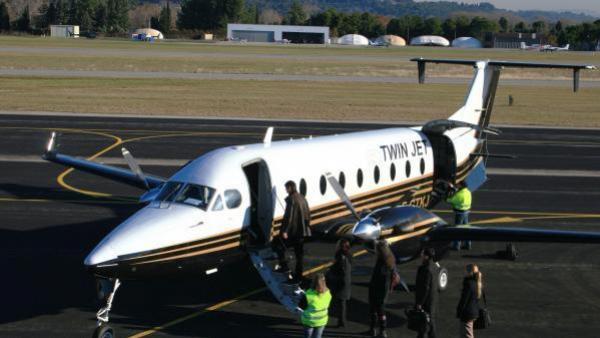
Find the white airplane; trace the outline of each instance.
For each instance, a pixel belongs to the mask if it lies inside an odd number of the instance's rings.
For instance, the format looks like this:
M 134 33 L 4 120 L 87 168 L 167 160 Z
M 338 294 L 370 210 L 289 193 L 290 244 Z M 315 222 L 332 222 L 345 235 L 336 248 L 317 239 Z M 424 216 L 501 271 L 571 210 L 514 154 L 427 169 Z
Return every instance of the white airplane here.
M 94 334 L 99 337 L 112 337 L 114 331 L 108 324 L 108 315 L 117 289 L 122 279 L 141 279 L 162 274 L 212 274 L 226 269 L 230 263 L 263 248 L 267 248 L 281 226 L 284 209 L 282 192 L 285 181 L 294 180 L 310 205 L 313 232 L 322 240 L 349 238 L 355 243 L 371 244 L 376 240 L 387 240 L 400 263 L 415 259 L 423 247 L 435 247 L 441 260 L 454 240 L 600 243 L 600 233 L 489 227 L 452 227 L 429 210 L 447 194 L 448 183 L 467 181 L 471 190 L 479 188 L 486 181 L 485 167 L 487 135 L 499 132 L 488 126 L 500 73 L 503 67 L 562 68 L 574 69 L 574 90 L 577 90 L 579 71 L 594 66 L 491 61 L 412 59 L 418 63 L 419 82 L 424 82 L 426 63 L 444 63 L 473 66 L 475 74 L 462 107 L 447 119 L 431 121 L 422 126 L 410 128 L 394 128 L 284 141 L 272 141 L 273 129 L 269 128 L 262 143 L 223 147 L 209 152 L 188 163 L 168 179 L 144 174 L 128 150 L 122 150 L 131 170 L 106 165 L 57 153 L 56 134 L 51 137 L 44 156 L 47 160 L 148 190 L 139 199 L 145 206 L 111 231 L 86 258 L 84 264 L 101 282 L 101 293 L 106 296 L 106 305 L 97 313 L 98 327 Z M 443 289 L 447 283 L 447 271 L 441 268 L 438 282 Z M 275 285 L 268 283 L 274 293 Z
M 527 45 L 527 43 L 525 42 L 521 42 L 520 45 L 520 49 L 523 50 L 534 50 L 538 51 L 541 50 L 542 46 L 543 45 L 537 44 Z
M 545 52 L 553 52 L 568 51 L 570 48 L 570 44 L 566 44 L 565 46 L 561 47 L 554 46 L 550 45 L 544 45 L 540 50 L 540 51 Z

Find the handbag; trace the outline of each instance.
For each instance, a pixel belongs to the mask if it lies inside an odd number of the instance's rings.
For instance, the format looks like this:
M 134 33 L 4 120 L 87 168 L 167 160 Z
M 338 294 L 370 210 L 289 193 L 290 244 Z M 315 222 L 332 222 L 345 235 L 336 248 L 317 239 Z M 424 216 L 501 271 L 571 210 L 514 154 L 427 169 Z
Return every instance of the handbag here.
M 408 308 L 404 310 L 407 317 L 407 328 L 413 331 L 422 332 L 426 331 L 428 326 L 430 322 L 430 318 L 429 314 L 422 309 L 418 310 L 414 308 Z
M 484 307 L 479 308 L 479 313 L 478 317 L 474 322 L 474 326 L 473 324 L 474 329 L 478 330 L 488 328 L 491 324 L 492 322 L 490 313 L 488 309 L 487 308 L 487 303 L 486 299 L 485 292 L 483 292 Z

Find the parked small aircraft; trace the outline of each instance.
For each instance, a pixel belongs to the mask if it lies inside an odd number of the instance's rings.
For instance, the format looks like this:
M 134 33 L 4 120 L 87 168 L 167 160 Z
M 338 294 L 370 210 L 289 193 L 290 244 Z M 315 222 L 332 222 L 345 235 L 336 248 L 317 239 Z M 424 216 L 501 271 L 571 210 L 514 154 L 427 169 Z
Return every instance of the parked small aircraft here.
M 566 44 L 565 46 L 561 47 L 549 45 L 544 45 L 540 50 L 540 51 L 545 52 L 553 52 L 568 51 L 570 48 L 570 44 Z
M 594 66 L 515 62 L 427 59 L 418 58 L 419 83 L 424 82 L 426 63 L 441 63 L 472 66 L 475 73 L 463 106 L 447 119 L 435 120 L 414 128 L 392 128 L 294 140 L 272 141 L 273 129 L 269 128 L 262 143 L 224 147 L 209 152 L 188 163 L 168 179 L 145 174 L 128 150 L 122 150 L 131 170 L 64 155 L 57 152 L 57 135 L 53 133 L 43 157 L 47 160 L 147 190 L 139 199 L 145 206 L 111 231 L 86 258 L 84 264 L 101 282 L 101 291 L 106 291 L 106 305 L 97 313 L 98 325 L 95 336 L 112 337 L 114 330 L 106 323 L 115 293 L 122 279 L 142 279 L 160 274 L 181 275 L 188 273 L 212 274 L 227 269 L 229 263 L 243 258 L 257 248 L 267 248 L 281 226 L 284 210 L 281 188 L 287 180 L 294 180 L 310 205 L 313 232 L 323 241 L 346 237 L 368 246 L 376 240 L 387 240 L 400 263 L 415 259 L 423 247 L 436 247 L 438 261 L 443 258 L 452 240 L 600 243 L 600 233 L 489 227 L 457 227 L 449 225 L 429 210 L 448 194 L 448 183 L 467 181 L 471 190 L 477 190 L 486 180 L 487 136 L 500 132 L 489 126 L 499 76 L 503 67 L 564 68 L 574 70 L 574 91 L 578 89 L 580 71 Z M 446 287 L 448 273 L 442 268 L 438 277 L 440 286 Z

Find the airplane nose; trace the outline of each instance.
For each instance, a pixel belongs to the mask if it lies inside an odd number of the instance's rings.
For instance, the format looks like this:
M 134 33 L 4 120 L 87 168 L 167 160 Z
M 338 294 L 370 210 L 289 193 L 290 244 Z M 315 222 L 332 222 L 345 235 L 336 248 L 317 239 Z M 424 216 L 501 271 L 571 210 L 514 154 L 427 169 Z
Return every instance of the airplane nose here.
M 365 241 L 370 240 L 375 240 L 379 238 L 381 234 L 381 226 L 377 223 L 375 219 L 369 217 L 358 222 L 355 226 L 352 231 L 352 235 Z
M 95 266 L 113 260 L 117 258 L 112 249 L 109 245 L 105 243 L 101 243 L 85 258 L 84 263 L 85 266 Z

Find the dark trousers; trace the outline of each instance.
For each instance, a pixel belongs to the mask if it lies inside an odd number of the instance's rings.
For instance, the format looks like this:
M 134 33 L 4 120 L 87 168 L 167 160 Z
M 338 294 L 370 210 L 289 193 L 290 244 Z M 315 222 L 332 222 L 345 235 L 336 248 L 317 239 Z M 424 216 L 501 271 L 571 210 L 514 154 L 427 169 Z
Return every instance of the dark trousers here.
M 469 223 L 469 215 L 470 211 L 469 210 L 463 211 L 458 210 L 454 210 L 455 214 L 455 226 L 464 225 L 468 225 Z M 458 250 L 460 250 L 462 246 L 463 247 L 470 249 L 471 245 L 471 241 L 454 241 L 453 243 L 453 247 Z
M 301 279 L 303 274 L 304 242 L 303 238 L 291 240 L 289 238 L 286 242 L 281 236 L 274 247 L 274 251 L 275 251 L 278 257 L 280 266 L 284 269 L 289 269 L 288 258 L 286 254 L 287 248 L 292 247 L 294 251 L 296 265 L 295 263 L 294 279 Z
M 336 297 L 336 312 L 338 320 L 338 324 L 343 325 L 347 324 L 346 323 L 347 307 L 347 301 L 344 299 L 337 299 Z
M 430 322 L 426 329 L 427 330 L 421 331 L 419 332 L 417 338 L 423 338 L 427 335 L 428 338 L 435 338 L 436 336 L 435 314 L 436 313 L 430 313 Z

